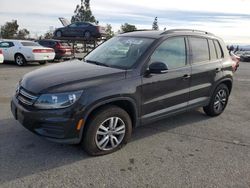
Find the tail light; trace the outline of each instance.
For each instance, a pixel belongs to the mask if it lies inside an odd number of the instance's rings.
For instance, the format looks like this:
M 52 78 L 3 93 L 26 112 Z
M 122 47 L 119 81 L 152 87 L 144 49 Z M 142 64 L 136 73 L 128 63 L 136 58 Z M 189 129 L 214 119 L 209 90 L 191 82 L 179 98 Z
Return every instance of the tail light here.
M 0 48 L 0 54 L 3 54 L 2 50 Z
M 51 53 L 55 51 L 52 49 L 33 49 L 32 52 L 35 53 Z

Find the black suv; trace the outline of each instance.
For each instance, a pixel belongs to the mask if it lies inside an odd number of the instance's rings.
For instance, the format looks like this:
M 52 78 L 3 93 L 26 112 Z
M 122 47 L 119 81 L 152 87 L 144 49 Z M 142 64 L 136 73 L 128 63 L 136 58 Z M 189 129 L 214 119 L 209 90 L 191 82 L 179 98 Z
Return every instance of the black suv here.
M 30 131 L 54 141 L 62 143 L 81 143 L 86 152 L 92 155 L 100 155 L 110 153 L 120 148 L 129 140 L 133 128 L 172 115 L 198 107 L 203 107 L 206 114 L 210 116 L 220 115 L 224 110 L 227 104 L 233 81 L 232 62 L 225 45 L 222 40 L 211 33 L 193 30 L 169 30 L 164 32 L 156 31 L 140 31 L 122 34 L 115 37 L 102 44 L 85 57 L 84 61 L 77 60 L 47 67 L 36 70 L 25 75 L 20 81 L 11 102 L 11 107 L 14 117 Z

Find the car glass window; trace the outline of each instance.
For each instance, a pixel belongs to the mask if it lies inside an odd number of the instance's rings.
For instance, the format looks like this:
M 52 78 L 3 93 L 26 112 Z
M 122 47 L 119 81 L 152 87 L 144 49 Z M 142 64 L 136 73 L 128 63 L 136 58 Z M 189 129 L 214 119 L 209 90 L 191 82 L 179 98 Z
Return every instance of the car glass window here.
M 207 39 L 203 38 L 194 37 L 190 37 L 189 40 L 190 46 L 192 50 L 192 55 L 193 63 L 197 63 L 209 61 L 209 51 Z
M 86 23 L 78 23 L 78 26 L 85 27 L 89 25 Z
M 185 66 L 186 64 L 186 52 L 185 41 L 184 37 L 176 37 L 168 39 L 161 44 L 154 52 L 151 57 L 150 63 L 156 62 L 160 62 L 165 63 L 168 67 L 168 69 L 173 69 Z
M 9 42 L 9 47 L 13 47 L 14 45 L 14 43 L 13 42 Z
M 1 48 L 9 48 L 14 46 L 14 43 L 12 42 L 1 42 L 0 45 Z
M 41 45 L 44 45 L 44 42 L 43 41 L 39 41 L 37 42 Z
M 20 43 L 24 46 L 41 46 L 37 43 L 33 42 L 22 42 Z
M 55 44 L 55 42 L 51 41 L 49 41 L 48 44 L 48 46 L 53 47 Z
M 217 59 L 217 56 L 215 46 L 213 40 L 208 40 L 209 44 L 210 54 L 210 59 L 213 60 Z
M 78 24 L 74 23 L 70 25 L 68 26 L 70 27 L 77 27 L 77 25 Z
M 9 43 L 7 42 L 1 42 L 0 45 L 1 48 L 8 48 L 9 47 Z
M 155 39 L 136 37 L 113 37 L 113 38 L 107 41 L 98 47 L 85 57 L 85 61 L 94 63 L 95 62 L 99 64 L 104 64 L 107 66 L 125 69 L 131 68 L 137 61 L 148 48 L 150 45 L 154 40 Z
M 220 44 L 219 43 L 217 40 L 214 40 L 217 53 L 217 55 L 219 59 L 223 58 L 223 55 Z

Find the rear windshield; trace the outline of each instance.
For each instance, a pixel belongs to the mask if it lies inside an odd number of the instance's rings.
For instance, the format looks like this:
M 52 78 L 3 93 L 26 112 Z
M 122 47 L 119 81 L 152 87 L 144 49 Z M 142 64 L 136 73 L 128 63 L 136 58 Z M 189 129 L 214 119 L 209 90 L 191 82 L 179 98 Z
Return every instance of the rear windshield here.
M 33 42 L 22 42 L 20 43 L 24 46 L 41 46 L 37 43 Z

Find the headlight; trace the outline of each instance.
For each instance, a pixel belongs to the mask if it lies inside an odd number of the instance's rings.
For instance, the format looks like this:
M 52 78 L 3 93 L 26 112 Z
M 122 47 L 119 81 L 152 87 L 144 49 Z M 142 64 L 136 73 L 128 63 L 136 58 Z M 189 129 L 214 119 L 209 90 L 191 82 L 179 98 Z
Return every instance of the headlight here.
M 80 97 L 83 91 L 76 91 L 72 92 L 63 93 L 47 94 L 42 94 L 37 100 L 34 105 L 36 107 L 40 109 L 52 109 L 65 108 L 70 106 L 76 102 Z

